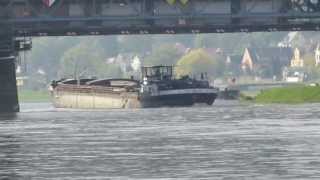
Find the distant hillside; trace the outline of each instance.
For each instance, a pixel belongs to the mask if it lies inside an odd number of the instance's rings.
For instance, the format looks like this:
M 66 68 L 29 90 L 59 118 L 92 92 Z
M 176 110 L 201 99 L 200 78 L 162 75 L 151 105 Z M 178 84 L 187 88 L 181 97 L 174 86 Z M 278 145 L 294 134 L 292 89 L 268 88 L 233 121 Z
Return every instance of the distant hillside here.
M 27 53 L 26 59 L 22 63 L 26 74 L 36 78 L 39 71 L 44 75 L 47 81 L 54 79 L 73 75 L 81 72 L 85 75 L 112 76 L 114 75 L 119 76 L 119 68 L 117 64 L 106 64 L 106 59 L 122 54 L 137 54 L 145 64 L 161 63 L 163 61 L 167 64 L 174 64 L 179 60 L 181 52 L 174 52 L 172 47 L 178 44 L 180 44 L 186 48 L 221 48 L 225 52 L 231 55 L 241 56 L 246 47 L 271 47 L 278 46 L 280 42 L 287 38 L 288 32 L 277 32 L 275 33 L 240 33 L 185 35 L 147 35 L 143 36 L 139 35 L 125 36 L 103 36 L 81 37 L 56 37 L 34 38 L 32 51 Z M 309 32 L 302 32 L 290 40 L 291 46 L 299 46 L 303 47 L 307 50 L 311 49 L 306 44 L 315 45 L 320 38 L 319 33 Z M 160 55 L 170 53 L 166 56 Z

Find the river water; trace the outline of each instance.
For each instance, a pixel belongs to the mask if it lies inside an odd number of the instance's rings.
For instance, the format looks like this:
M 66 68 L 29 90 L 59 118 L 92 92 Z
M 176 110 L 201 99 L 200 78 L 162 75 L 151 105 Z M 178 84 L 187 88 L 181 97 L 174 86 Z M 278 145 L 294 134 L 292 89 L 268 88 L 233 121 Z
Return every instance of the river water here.
M 22 112 L 14 116 L 0 115 L 0 179 L 107 179 L 234 179 L 238 180 L 247 179 L 320 179 L 320 135 L 319 104 L 297 105 L 248 105 L 231 102 L 218 101 L 211 107 L 173 108 L 122 110 L 92 111 L 68 110 L 56 110 L 49 104 L 22 104 Z

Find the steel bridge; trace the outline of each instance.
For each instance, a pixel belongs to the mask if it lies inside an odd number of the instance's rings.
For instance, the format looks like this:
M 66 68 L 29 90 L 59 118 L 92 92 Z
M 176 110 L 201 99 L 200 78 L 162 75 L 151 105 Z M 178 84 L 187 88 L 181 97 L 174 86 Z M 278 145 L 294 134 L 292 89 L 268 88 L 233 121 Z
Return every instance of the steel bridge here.
M 320 30 L 320 4 L 319 0 L 0 0 L 0 111 L 9 112 L 19 111 L 17 96 L 17 89 L 15 83 L 15 75 L 14 60 L 17 52 L 23 50 L 30 49 L 32 45 L 16 37 L 46 36 L 68 36 L 91 35 L 128 34 L 169 34 L 192 33 L 220 33 L 233 32 L 282 31 L 300 31 L 304 30 L 315 31 Z
M 5 24 L 12 25 L 15 36 L 33 36 L 90 35 L 113 34 L 150 34 L 205 33 L 244 32 L 267 31 L 279 31 L 320 30 L 320 3 L 316 0 L 0 0 L 0 22 Z

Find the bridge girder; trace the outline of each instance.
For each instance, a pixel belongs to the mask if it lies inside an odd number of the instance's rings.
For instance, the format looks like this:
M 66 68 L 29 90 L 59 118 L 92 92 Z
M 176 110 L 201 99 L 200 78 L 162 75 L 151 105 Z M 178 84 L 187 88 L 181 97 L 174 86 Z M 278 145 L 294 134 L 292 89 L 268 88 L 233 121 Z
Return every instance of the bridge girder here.
M 71 36 L 78 35 L 126 34 L 167 34 L 190 33 L 214 33 L 237 32 L 272 31 L 285 31 L 316 30 L 320 30 L 320 2 L 313 0 L 218 0 L 213 1 L 209 0 L 187 0 L 189 2 L 176 0 L 173 4 L 165 0 L 57 0 L 49 6 L 39 0 L 2 0 L 0 3 L 0 22 L 10 24 L 14 27 L 16 36 L 56 36 L 67 35 Z

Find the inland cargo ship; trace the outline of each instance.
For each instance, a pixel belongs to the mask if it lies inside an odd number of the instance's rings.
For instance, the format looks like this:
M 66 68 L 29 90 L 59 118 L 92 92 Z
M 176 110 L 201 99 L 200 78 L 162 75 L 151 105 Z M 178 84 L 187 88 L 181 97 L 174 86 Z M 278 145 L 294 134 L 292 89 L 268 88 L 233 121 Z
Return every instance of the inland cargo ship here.
M 208 80 L 202 76 L 201 76 L 200 80 L 192 79 L 187 76 L 180 78 L 173 78 L 173 66 L 153 66 L 151 67 L 142 67 L 142 74 L 141 81 L 130 79 L 104 79 L 100 80 L 94 79 L 76 79 L 53 81 L 51 85 L 51 91 L 54 106 L 58 108 L 70 108 L 93 109 L 124 108 L 142 108 L 159 107 L 182 106 L 191 106 L 200 103 L 210 105 L 212 105 L 218 94 L 218 89 L 214 88 L 210 86 Z
M 214 88 L 209 85 L 209 81 L 204 76 L 202 73 L 200 80 L 197 80 L 188 76 L 186 76 L 176 79 L 173 74 L 173 66 L 153 66 L 151 67 L 142 67 L 142 78 L 143 80 L 141 84 L 139 97 L 142 107 L 151 107 L 174 106 L 191 106 L 195 104 L 203 104 L 212 105 L 216 98 L 218 94 L 218 89 Z

